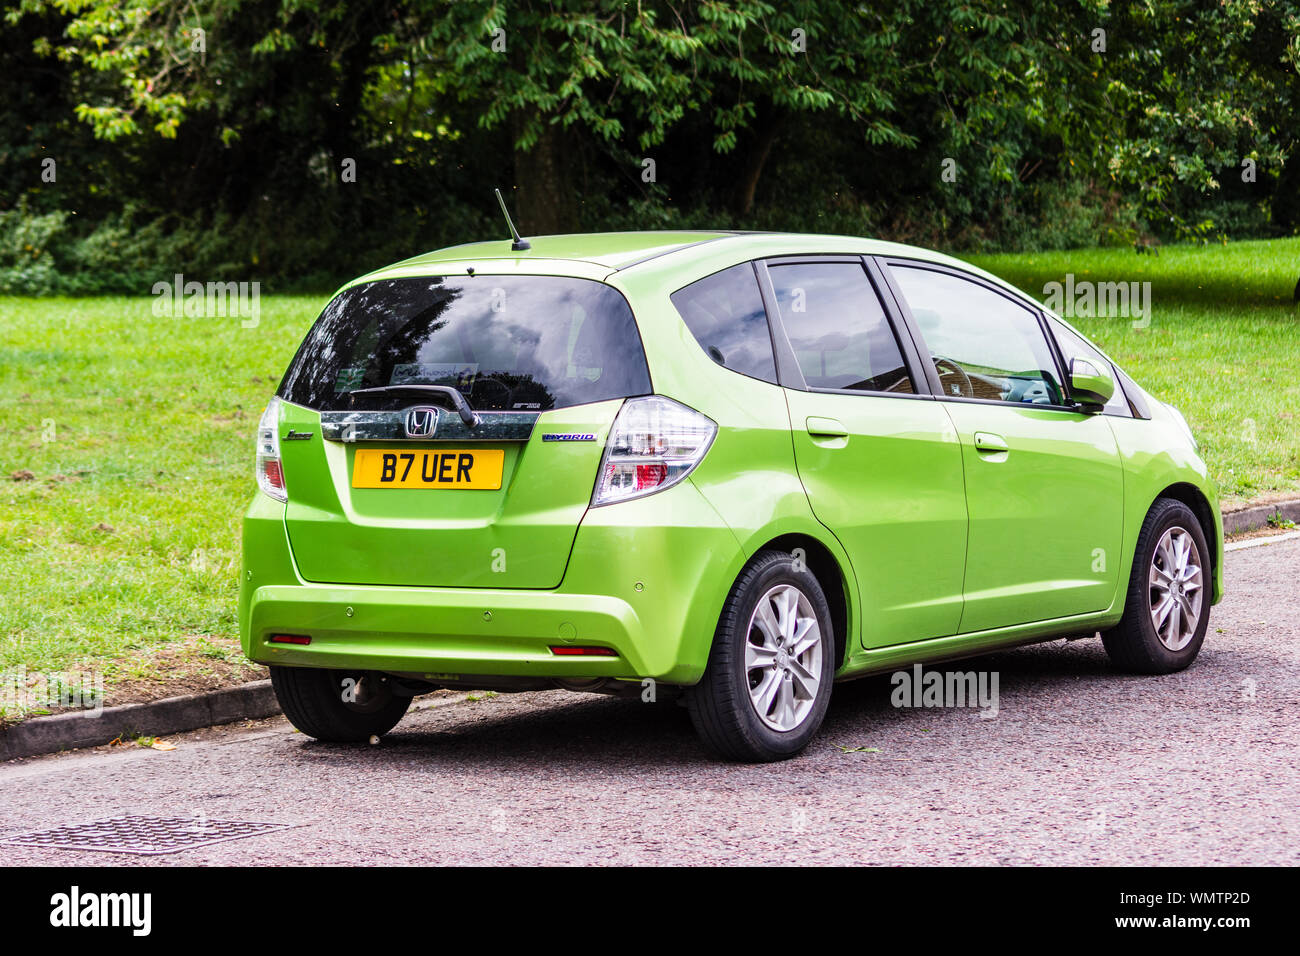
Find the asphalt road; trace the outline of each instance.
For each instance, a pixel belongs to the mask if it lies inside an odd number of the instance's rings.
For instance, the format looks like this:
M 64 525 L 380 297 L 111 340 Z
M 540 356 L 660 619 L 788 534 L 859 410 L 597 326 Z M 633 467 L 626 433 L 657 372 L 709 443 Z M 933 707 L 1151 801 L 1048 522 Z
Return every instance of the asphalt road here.
M 839 685 L 820 736 L 802 758 L 775 765 L 744 766 L 716 763 L 699 749 L 684 708 L 558 692 L 439 702 L 411 714 L 379 745 L 354 748 L 315 744 L 278 719 L 176 737 L 174 752 L 120 747 L 0 764 L 0 836 L 129 813 L 291 823 L 292 829 L 157 857 L 0 846 L 0 864 L 147 865 L 209 864 L 850 863 L 863 864 L 1295 864 L 1300 861 L 1300 769 L 1297 580 L 1300 576 L 1300 539 L 1229 553 L 1227 599 L 1214 611 L 1205 648 L 1188 672 L 1161 678 L 1124 676 L 1111 670 L 1099 641 L 1056 642 L 950 666 L 998 672 L 1000 713 L 987 719 L 973 709 L 894 709 L 887 677 Z

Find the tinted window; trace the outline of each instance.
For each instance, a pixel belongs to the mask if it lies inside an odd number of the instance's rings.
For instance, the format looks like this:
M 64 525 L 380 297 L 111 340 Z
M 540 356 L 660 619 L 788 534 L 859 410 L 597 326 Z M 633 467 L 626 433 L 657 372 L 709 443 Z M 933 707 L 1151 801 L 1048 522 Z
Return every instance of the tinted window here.
M 1115 392 L 1104 408 L 1105 413 L 1131 417 L 1131 413 L 1117 374 L 1114 368 L 1095 347 L 1055 318 L 1049 317 L 1048 322 L 1064 359 L 1065 368 L 1069 369 L 1071 360 L 1076 357 L 1083 358 L 1091 362 L 1099 368 L 1109 368 L 1115 381 Z
M 921 332 L 940 379 L 942 393 L 946 396 L 997 400 L 1020 403 L 1061 405 L 1063 396 L 1054 359 L 1034 313 L 1010 299 L 972 281 L 936 271 L 895 265 L 892 270 Z
M 449 385 L 459 389 L 473 408 L 481 410 L 542 410 L 648 393 L 651 389 L 645 357 L 631 310 L 617 290 L 595 281 L 565 277 L 480 275 L 474 276 L 405 278 L 372 282 L 345 290 L 329 303 L 308 334 L 281 383 L 279 394 L 286 400 L 315 409 L 388 408 L 411 404 L 411 391 L 351 396 L 357 390 L 395 385 Z
M 715 362 L 743 374 L 771 382 L 776 382 L 775 365 L 766 315 L 753 267 L 745 262 L 703 279 L 672 294 L 671 300 L 698 343 Z
M 805 263 L 786 265 L 771 265 L 769 269 L 782 321 L 805 380 L 810 387 L 912 393 L 914 389 L 891 326 L 863 268 L 856 263 Z

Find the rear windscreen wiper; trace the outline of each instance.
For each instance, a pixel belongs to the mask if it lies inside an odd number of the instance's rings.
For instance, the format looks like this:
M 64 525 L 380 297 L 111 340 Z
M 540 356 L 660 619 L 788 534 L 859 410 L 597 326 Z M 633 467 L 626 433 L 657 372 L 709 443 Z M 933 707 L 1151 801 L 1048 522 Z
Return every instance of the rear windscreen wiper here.
M 480 416 L 474 412 L 458 389 L 450 386 L 409 384 L 398 384 L 355 390 L 349 393 L 350 396 L 400 391 L 417 392 L 432 392 L 445 395 L 451 398 L 456 411 L 467 428 L 473 428 L 481 422 Z

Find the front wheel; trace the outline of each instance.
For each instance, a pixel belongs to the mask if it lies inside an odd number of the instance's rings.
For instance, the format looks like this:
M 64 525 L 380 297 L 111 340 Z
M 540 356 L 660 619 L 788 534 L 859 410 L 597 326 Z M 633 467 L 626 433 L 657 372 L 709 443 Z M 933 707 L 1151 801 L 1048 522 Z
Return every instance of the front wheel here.
M 761 762 L 790 758 L 804 749 L 820 726 L 829 704 L 835 666 L 833 628 L 828 604 L 817 578 L 791 554 L 766 550 L 753 559 L 732 588 L 719 621 L 705 674 L 699 684 L 688 691 L 687 703 L 695 728 L 708 747 L 728 759 Z
M 285 715 L 298 730 L 321 741 L 341 743 L 360 743 L 389 732 L 407 712 L 411 697 L 393 693 L 390 683 L 380 674 L 329 669 L 270 666 L 271 678 L 275 693 Z
M 1102 635 L 1104 646 L 1113 663 L 1126 670 L 1147 674 L 1163 674 L 1185 669 L 1196 658 L 1207 631 L 1211 598 L 1209 549 L 1197 518 L 1183 502 L 1160 498 L 1151 509 L 1139 534 L 1123 617 L 1116 627 Z

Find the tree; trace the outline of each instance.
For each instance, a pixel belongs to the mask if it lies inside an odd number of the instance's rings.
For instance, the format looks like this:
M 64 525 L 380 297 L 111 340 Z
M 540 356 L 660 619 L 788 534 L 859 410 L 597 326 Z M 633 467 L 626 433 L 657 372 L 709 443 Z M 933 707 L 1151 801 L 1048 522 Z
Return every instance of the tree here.
M 116 216 L 119 232 L 150 223 L 166 236 L 196 232 L 182 254 L 216 263 L 276 261 L 282 275 L 314 270 L 355 272 L 349 250 L 361 249 L 369 262 L 418 242 L 464 241 L 496 221 L 490 187 L 514 185 L 521 229 L 532 234 L 607 226 L 733 224 L 891 232 L 941 242 L 1008 241 L 1025 213 L 1047 222 L 1062 185 L 1099 203 L 1131 196 L 1156 230 L 1173 236 L 1204 235 L 1223 196 L 1271 208 L 1276 228 L 1300 228 L 1300 177 L 1295 172 L 1300 0 L 1157 0 L 1125 6 L 1090 0 L 1048 7 L 1031 0 L 786 0 L 706 0 L 690 4 L 660 0 L 204 0 L 20 0 L 5 13 L 0 95 L 24 114 L 0 116 L 0 209 L 63 210 L 69 228 L 85 235 Z M 77 175 L 44 190 L 30 172 L 51 149 L 73 159 Z M 1239 182 L 1243 158 L 1259 166 L 1258 189 Z M 657 182 L 642 181 L 645 160 L 655 160 Z

